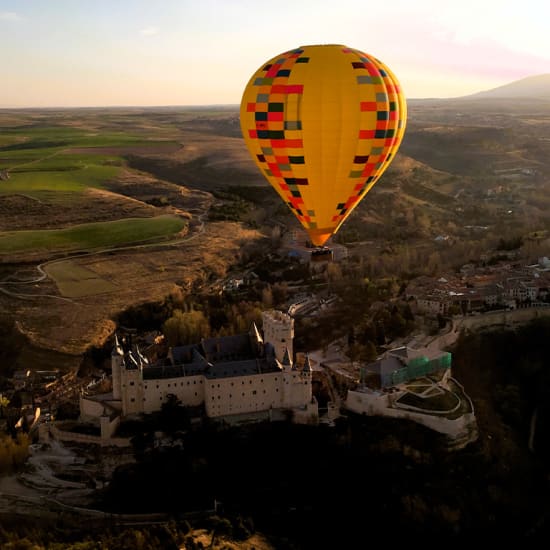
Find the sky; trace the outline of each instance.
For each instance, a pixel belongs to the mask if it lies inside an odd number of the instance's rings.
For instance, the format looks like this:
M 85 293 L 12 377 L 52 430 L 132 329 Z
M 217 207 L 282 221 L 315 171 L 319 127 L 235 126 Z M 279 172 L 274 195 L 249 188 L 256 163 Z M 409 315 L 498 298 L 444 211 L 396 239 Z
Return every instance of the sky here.
M 550 73 L 550 2 L 537 0 L 227 0 L 0 0 L 0 107 L 109 106 L 131 106 L 238 104 L 249 78 L 266 61 L 285 51 L 307 44 L 343 44 L 375 56 L 389 66 L 400 82 L 407 98 L 457 97 L 493 88 L 527 76 Z

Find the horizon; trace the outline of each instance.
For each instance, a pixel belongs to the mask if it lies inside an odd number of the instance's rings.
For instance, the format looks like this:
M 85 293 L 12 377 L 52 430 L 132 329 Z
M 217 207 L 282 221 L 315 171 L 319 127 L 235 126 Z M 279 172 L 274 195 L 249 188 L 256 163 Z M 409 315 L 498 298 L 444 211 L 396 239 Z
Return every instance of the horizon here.
M 37 0 L 0 0 L 0 34 L 4 41 L 0 62 L 4 69 L 0 105 L 1 109 L 156 107 L 238 105 L 249 78 L 264 62 L 285 51 L 304 44 L 338 43 L 364 51 L 382 60 L 396 75 L 408 99 L 454 99 L 499 87 L 524 78 L 547 73 L 550 66 L 550 39 L 545 31 L 546 22 L 550 17 L 550 6 L 541 6 L 537 0 L 526 0 L 520 13 L 512 0 L 488 0 L 481 5 L 475 0 L 466 0 L 458 6 L 442 4 L 433 0 L 419 0 L 412 5 L 405 0 L 396 0 L 389 6 L 365 8 L 358 0 L 343 0 L 336 6 L 327 0 L 306 0 L 298 5 L 282 0 L 275 9 L 245 0 L 236 1 L 205 0 L 199 5 L 188 0 L 167 0 L 159 7 L 142 0 L 122 0 L 115 4 L 100 0 L 91 8 L 65 0 L 54 0 L 45 5 Z

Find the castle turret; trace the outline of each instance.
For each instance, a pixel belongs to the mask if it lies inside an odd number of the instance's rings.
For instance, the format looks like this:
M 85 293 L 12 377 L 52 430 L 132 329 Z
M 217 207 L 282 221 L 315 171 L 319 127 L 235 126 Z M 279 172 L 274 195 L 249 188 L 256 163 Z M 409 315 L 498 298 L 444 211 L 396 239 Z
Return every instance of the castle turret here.
M 256 352 L 257 356 L 264 356 L 264 342 L 259 330 L 255 322 L 252 322 L 251 329 L 250 327 L 249 335 L 251 339 L 251 342 Z
M 276 310 L 270 310 L 262 312 L 264 342 L 269 343 L 274 347 L 276 358 L 281 362 L 283 362 L 285 351 L 288 352 L 291 364 L 293 360 L 294 319 L 287 314 Z
M 121 345 L 116 334 L 115 335 L 115 344 L 112 351 L 111 356 L 112 379 L 112 383 L 113 399 L 121 399 L 121 370 L 124 366 L 124 353 Z
M 285 348 L 284 357 L 283 355 L 282 365 L 284 370 L 291 370 L 292 368 L 292 364 L 290 358 L 289 351 L 288 353 L 288 348 Z
M 310 375 L 312 374 L 312 370 L 308 354 L 306 354 L 304 365 L 302 372 L 307 374 Z

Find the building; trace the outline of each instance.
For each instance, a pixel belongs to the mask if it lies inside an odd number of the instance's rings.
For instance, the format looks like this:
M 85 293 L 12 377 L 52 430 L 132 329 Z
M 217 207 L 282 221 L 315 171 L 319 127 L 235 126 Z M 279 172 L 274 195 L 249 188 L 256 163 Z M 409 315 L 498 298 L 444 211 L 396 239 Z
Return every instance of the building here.
M 362 368 L 360 385 L 355 390 L 348 390 L 344 406 L 349 411 L 359 414 L 408 419 L 425 426 L 446 436 L 448 448 L 461 448 L 478 437 L 478 432 L 473 405 L 463 388 L 451 375 L 451 354 L 445 351 L 428 349 L 417 350 L 407 347 L 400 347 L 389 351 L 376 361 Z
M 115 429 L 121 418 L 159 411 L 164 403 L 175 396 L 183 406 L 193 407 L 202 406 L 207 417 L 232 421 L 272 418 L 277 413 L 291 413 L 294 421 L 300 423 L 316 423 L 318 419 L 317 403 L 312 394 L 312 371 L 308 360 L 300 369 L 293 359 L 294 321 L 288 314 L 272 310 L 263 313 L 263 337 L 254 323 L 248 333 L 226 337 L 206 338 L 197 344 L 171 348 L 166 359 L 153 364 L 135 347 L 127 349 L 117 341 L 112 353 L 112 393 L 93 395 L 82 394 L 80 401 L 81 419 L 87 421 L 101 419 L 102 436 L 108 437 Z

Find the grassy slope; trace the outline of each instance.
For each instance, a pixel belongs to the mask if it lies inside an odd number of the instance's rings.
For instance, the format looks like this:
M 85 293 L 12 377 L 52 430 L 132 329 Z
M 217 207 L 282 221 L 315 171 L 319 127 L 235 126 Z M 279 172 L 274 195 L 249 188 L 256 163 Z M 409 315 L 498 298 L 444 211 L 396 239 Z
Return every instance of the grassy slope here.
M 151 143 L 142 137 L 120 132 L 90 132 L 84 129 L 61 126 L 31 125 L 7 128 L 0 142 L 0 170 L 10 169 L 9 180 L 0 181 L 0 195 L 20 194 L 48 202 L 61 202 L 65 207 L 77 206 L 87 188 L 102 188 L 104 183 L 117 177 L 123 161 L 114 151 L 106 154 L 71 152 L 72 148 L 83 147 L 99 148 L 107 147 L 143 146 Z M 0 232 L 0 253 L 42 250 L 76 250 L 119 245 L 157 238 L 176 233 L 182 229 L 186 222 L 173 216 L 162 216 L 148 219 L 128 219 L 111 222 L 82 224 L 74 227 L 51 230 Z
M 25 251 L 46 250 L 78 250 L 121 245 L 127 243 L 133 243 L 174 234 L 181 230 L 186 223 L 183 219 L 173 216 L 164 215 L 153 218 L 143 218 L 119 220 L 110 222 L 83 224 L 71 228 L 51 230 L 4 232 L 0 232 L 0 253 L 9 253 Z

